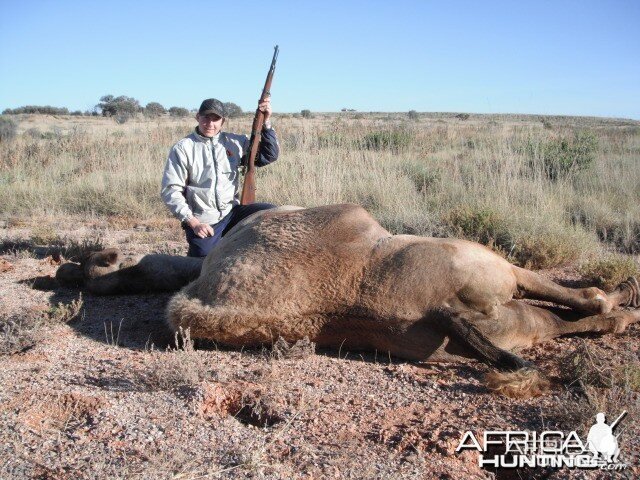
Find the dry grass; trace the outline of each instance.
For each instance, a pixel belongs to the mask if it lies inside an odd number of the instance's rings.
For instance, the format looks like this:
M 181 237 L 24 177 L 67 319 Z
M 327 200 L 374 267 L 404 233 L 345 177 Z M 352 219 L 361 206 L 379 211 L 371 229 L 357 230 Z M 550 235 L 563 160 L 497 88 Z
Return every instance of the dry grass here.
M 412 121 L 404 114 L 318 114 L 311 120 L 282 115 L 275 120 L 282 148 L 281 160 L 259 172 L 259 199 L 279 204 L 318 205 L 350 201 L 363 205 L 387 228 L 396 233 L 466 236 L 493 245 L 521 265 L 547 267 L 581 260 L 605 247 L 629 254 L 640 250 L 640 170 L 634 167 L 640 158 L 640 130 L 638 122 L 566 117 L 506 116 L 471 116 L 463 121 L 452 114 L 421 114 Z M 19 133 L 36 126 L 54 131 L 42 139 L 23 134 L 0 147 L 0 215 L 8 217 L 91 215 L 163 221 L 168 215 L 158 196 L 161 173 L 170 146 L 192 129 L 193 120 L 134 121 L 121 126 L 100 118 L 81 119 L 20 116 Z M 230 121 L 229 131 L 249 132 L 249 117 Z M 36 233 L 40 240 L 50 240 L 55 234 L 45 230 Z
M 72 322 L 82 314 L 83 302 L 81 293 L 78 298 L 68 303 L 59 303 L 48 308 L 30 308 L 19 314 L 0 314 L 0 355 L 9 355 L 27 349 L 39 341 L 46 333 L 46 328 L 58 324 Z
M 153 351 L 148 370 L 143 374 L 142 383 L 152 390 L 173 390 L 185 387 L 193 387 L 208 377 L 208 369 L 204 357 L 195 349 L 193 341 L 190 336 L 190 331 L 181 328 L 175 333 L 174 346 L 169 348 L 164 352 Z
M 560 425 L 574 429 L 578 426 L 585 431 L 594 423 L 594 412 L 605 412 L 609 415 L 616 415 L 626 409 L 630 419 L 637 419 L 640 414 L 640 404 L 637 399 L 640 388 L 640 362 L 637 355 L 626 350 L 618 350 L 607 354 L 602 348 L 590 347 L 583 341 L 579 346 L 560 359 L 561 364 L 565 366 L 563 380 L 567 390 L 556 398 L 555 416 Z M 621 445 L 639 434 L 636 422 L 630 421 L 621 430 Z

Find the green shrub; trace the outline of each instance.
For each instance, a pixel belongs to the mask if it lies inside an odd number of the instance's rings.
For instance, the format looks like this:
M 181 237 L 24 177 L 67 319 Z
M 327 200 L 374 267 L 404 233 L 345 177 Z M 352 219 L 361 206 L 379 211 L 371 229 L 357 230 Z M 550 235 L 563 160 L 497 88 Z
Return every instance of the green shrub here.
M 6 114 L 37 114 L 60 115 L 65 115 L 69 114 L 69 110 L 65 107 L 39 106 L 30 105 L 11 109 L 6 109 L 1 113 Z
M 506 219 L 495 212 L 487 208 L 459 207 L 447 214 L 443 220 L 447 228 L 455 237 L 459 237 L 474 241 L 498 250 L 509 252 L 513 246 L 513 239 Z
M 111 116 L 130 117 L 143 110 L 139 103 L 139 101 L 134 98 L 126 96 L 121 96 L 115 97 L 112 95 L 106 95 L 100 98 L 100 102 L 97 106 L 101 111 L 103 116 Z
M 418 193 L 427 193 L 432 185 L 436 184 L 440 179 L 440 172 L 434 169 L 434 167 L 423 162 L 413 161 L 409 161 L 400 165 L 402 173 L 409 177 L 414 184 Z
M 168 109 L 170 116 L 175 117 L 185 117 L 189 116 L 190 113 L 188 109 L 182 107 L 178 107 L 174 106 Z
M 4 116 L 0 116 L 0 142 L 7 142 L 14 139 L 16 135 L 17 131 L 17 125 L 13 120 L 8 118 Z
M 150 102 L 145 106 L 144 110 L 144 114 L 146 117 L 153 118 L 161 116 L 165 114 L 166 110 L 160 103 L 156 102 Z
M 539 232 L 541 233 L 528 235 L 520 239 L 515 243 L 510 256 L 510 260 L 524 268 L 537 269 L 551 268 L 569 264 L 577 260 L 581 254 L 581 248 L 577 245 L 575 236 L 568 233 L 553 232 Z
M 541 142 L 529 141 L 526 148 L 532 166 L 536 166 L 535 159 L 539 158 L 542 163 L 542 168 L 546 176 L 553 181 L 563 178 L 590 167 L 594 160 L 598 145 L 597 139 L 593 133 L 588 131 L 578 131 L 571 137 L 561 137 Z
M 225 102 L 224 105 L 225 110 L 226 114 L 226 117 L 231 118 L 236 118 L 242 116 L 243 114 L 242 108 L 236 104 L 232 102 Z
M 419 118 L 419 114 L 418 112 L 414 110 L 410 110 L 407 115 L 410 120 L 417 121 Z
M 313 118 L 313 116 L 310 110 L 306 109 L 305 109 L 301 111 L 300 114 L 303 118 Z
M 620 255 L 612 254 L 601 258 L 591 260 L 581 265 L 579 269 L 580 274 L 588 280 L 600 288 L 609 291 L 631 276 L 636 276 L 640 273 L 640 269 L 637 263 L 631 257 Z
M 412 135 L 409 131 L 402 129 L 396 129 L 394 130 L 390 130 L 374 132 L 365 135 L 362 142 L 365 149 L 378 151 L 383 150 L 390 150 L 396 152 L 409 146 L 413 139 Z

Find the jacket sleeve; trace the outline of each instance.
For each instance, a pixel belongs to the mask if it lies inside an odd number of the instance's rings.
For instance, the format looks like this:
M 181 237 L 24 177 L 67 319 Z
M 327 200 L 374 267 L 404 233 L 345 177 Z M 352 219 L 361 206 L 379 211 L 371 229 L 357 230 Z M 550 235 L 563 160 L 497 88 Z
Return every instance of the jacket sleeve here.
M 193 217 L 193 213 L 187 203 L 185 196 L 185 192 L 188 181 L 187 158 L 186 153 L 179 145 L 175 145 L 171 150 L 165 166 L 162 180 L 161 195 L 162 200 L 174 216 L 180 220 L 181 222 Z
M 261 135 L 261 142 L 256 162 L 256 166 L 260 167 L 265 166 L 277 160 L 279 155 L 279 146 L 275 130 L 271 128 L 267 129 L 263 129 Z

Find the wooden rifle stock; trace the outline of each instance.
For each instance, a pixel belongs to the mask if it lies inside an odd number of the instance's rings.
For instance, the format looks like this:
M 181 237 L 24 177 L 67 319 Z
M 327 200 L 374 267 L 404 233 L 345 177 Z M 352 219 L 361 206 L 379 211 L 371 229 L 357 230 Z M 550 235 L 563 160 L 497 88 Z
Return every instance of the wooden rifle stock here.
M 262 130 L 264 123 L 264 113 L 257 107 L 253 122 L 249 146 L 249 154 L 246 160 L 245 167 L 246 167 L 242 193 L 240 199 L 241 205 L 247 205 L 255 202 L 256 198 L 256 193 L 255 160 L 258 153 Z M 273 58 L 260 99 L 260 103 L 266 100 L 269 96 L 279 48 L 275 45 Z

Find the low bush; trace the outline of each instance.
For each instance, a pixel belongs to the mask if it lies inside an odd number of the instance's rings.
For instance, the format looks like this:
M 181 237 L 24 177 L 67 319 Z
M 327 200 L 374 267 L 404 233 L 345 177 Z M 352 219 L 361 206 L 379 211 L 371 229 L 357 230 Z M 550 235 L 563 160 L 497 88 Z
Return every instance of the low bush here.
M 4 116 L 0 116 L 0 142 L 7 142 L 12 140 L 16 137 L 17 131 L 17 124 L 11 119 Z
M 175 117 L 188 117 L 190 114 L 189 110 L 185 108 L 173 106 L 169 108 L 168 113 L 169 111 L 170 116 Z
M 446 229 L 455 237 L 463 238 L 477 242 L 497 250 L 507 252 L 512 250 L 514 242 L 508 223 L 505 218 L 488 208 L 482 207 L 477 208 L 473 207 L 459 207 L 445 215 L 443 219 Z
M 386 130 L 373 132 L 366 134 L 362 140 L 364 148 L 377 151 L 386 150 L 397 152 L 407 147 L 412 143 L 413 137 L 409 131 L 402 129 L 396 129 L 392 130 Z
M 636 276 L 640 274 L 640 269 L 636 261 L 631 257 L 614 254 L 591 260 L 579 266 L 579 273 L 592 283 L 602 289 L 609 291 L 631 276 Z
M 598 141 L 595 135 L 589 131 L 577 131 L 571 137 L 561 136 L 547 140 L 534 140 L 530 139 L 525 148 L 526 152 L 530 159 L 530 165 L 535 169 L 541 167 L 544 173 L 550 180 L 554 181 L 564 178 L 577 172 L 588 168 L 593 164 L 598 147 Z
M 582 254 L 582 249 L 577 244 L 577 237 L 570 232 L 544 232 L 526 235 L 515 243 L 510 253 L 510 260 L 522 267 L 533 269 L 543 269 L 566 265 L 578 260 Z
M 413 161 L 402 162 L 400 167 L 403 174 L 404 174 L 410 178 L 414 184 L 417 192 L 423 194 L 428 193 L 429 189 L 440 180 L 441 174 L 439 170 L 435 170 L 433 166 L 429 165 L 425 162 Z

